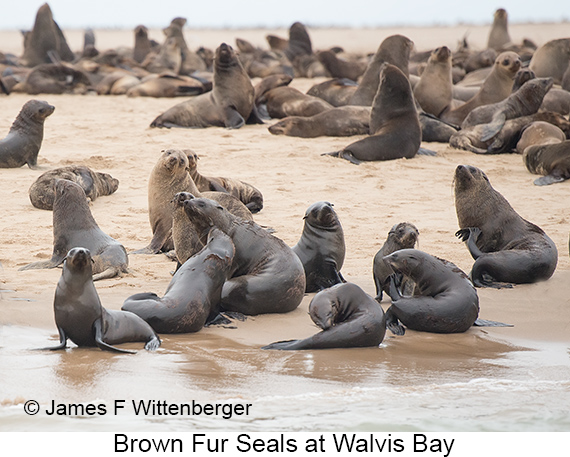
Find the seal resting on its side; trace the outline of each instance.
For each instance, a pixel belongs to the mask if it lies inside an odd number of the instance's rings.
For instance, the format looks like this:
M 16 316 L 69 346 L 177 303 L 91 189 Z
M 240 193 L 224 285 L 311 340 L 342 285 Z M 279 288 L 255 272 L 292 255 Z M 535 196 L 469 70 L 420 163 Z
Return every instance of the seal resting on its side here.
M 229 280 L 223 285 L 221 306 L 223 310 L 234 311 L 250 315 L 265 313 L 285 313 L 297 308 L 301 301 L 305 290 L 306 281 L 302 263 L 292 250 L 281 240 L 273 236 L 253 221 L 246 221 L 233 215 L 215 201 L 205 198 L 189 199 L 184 202 L 186 213 L 194 225 L 200 238 L 204 243 L 211 228 L 215 226 L 231 237 L 236 249 Z
M 570 140 L 553 143 L 553 142 L 530 146 L 525 149 L 523 155 L 523 160 L 528 171 L 535 174 L 540 174 L 544 176 L 537 178 L 534 182 L 535 185 L 547 185 L 562 182 L 570 178 Z
M 500 287 L 502 283 L 530 283 L 550 278 L 555 270 L 558 256 L 555 244 L 544 232 L 541 228 L 521 217 L 501 194 L 493 188 L 484 172 L 476 167 L 460 165 L 455 170 L 455 205 L 460 230 L 455 234 L 461 239 L 467 242 L 467 247 L 475 261 L 470 276 L 474 284 L 479 287 Z
M 53 113 L 56 108 L 44 101 L 34 100 L 30 100 L 24 104 L 21 110 L 12 125 L 8 134 L 4 139 L 0 140 L 0 168 L 17 168 L 27 163 L 30 168 L 36 167 L 37 163 L 37 158 L 42 144 L 44 129 L 44 120 Z
M 467 331 L 476 321 L 479 313 L 479 302 L 477 293 L 475 288 L 467 276 L 457 267 L 452 263 L 415 249 L 402 249 L 384 257 L 384 261 L 396 272 L 411 278 L 416 284 L 414 295 L 410 297 L 402 297 L 395 286 L 392 275 L 390 290 L 390 295 L 392 299 L 392 304 L 386 313 L 386 326 L 395 334 L 400 335 L 404 334 L 404 329 L 400 323 L 413 330 L 436 333 L 459 333 Z
M 139 316 L 152 326 L 155 331 L 161 333 L 187 333 L 199 331 L 205 324 L 209 316 L 215 317 L 219 311 L 222 288 L 229 275 L 235 251 L 233 243 L 229 237 L 217 228 L 213 228 L 209 234 L 206 246 L 199 252 L 186 261 L 177 271 L 174 275 L 162 299 L 153 293 L 139 293 L 131 296 L 124 301 L 121 309 L 132 312 Z
M 316 294 L 309 306 L 309 315 L 313 321 L 322 331 L 306 339 L 275 342 L 262 348 L 263 349 L 294 350 L 363 347 L 377 347 L 382 341 L 385 335 L 386 327 L 385 315 L 380 305 L 357 285 L 349 283 L 335 285 Z
M 130 312 L 114 310 L 107 310 L 102 306 L 92 279 L 92 266 L 93 260 L 89 250 L 81 247 L 77 247 L 70 250 L 65 257 L 62 274 L 58 282 L 54 299 L 54 311 L 56 324 L 60 339 L 60 344 L 54 347 L 44 348 L 51 350 L 65 349 L 68 338 L 79 346 L 90 347 L 98 347 L 103 350 L 125 353 L 135 353 L 133 351 L 116 348 L 112 345 L 128 342 L 145 342 L 145 349 L 152 351 L 156 350 L 160 345 L 160 339 L 149 325 L 141 318 Z
M 54 268 L 60 265 L 65 259 L 68 251 L 74 247 L 84 247 L 92 253 L 93 259 L 93 281 L 97 280 L 111 278 L 127 272 L 128 258 L 124 246 L 112 238 L 101 230 L 94 219 L 89 208 L 85 193 L 80 185 L 64 179 L 56 181 L 55 188 L 55 198 L 53 206 L 53 218 L 54 246 L 51 260 L 34 262 L 19 269 L 23 270 L 49 268 Z

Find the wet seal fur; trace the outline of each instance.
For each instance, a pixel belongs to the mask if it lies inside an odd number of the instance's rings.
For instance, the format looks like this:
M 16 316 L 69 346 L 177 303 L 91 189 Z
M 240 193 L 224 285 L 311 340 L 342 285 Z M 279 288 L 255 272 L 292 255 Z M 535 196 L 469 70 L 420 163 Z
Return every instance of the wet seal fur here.
M 398 250 L 414 248 L 417 242 L 419 235 L 419 231 L 414 224 L 403 222 L 395 225 L 391 228 L 384 244 L 376 254 L 373 261 L 373 276 L 377 294 L 375 299 L 379 302 L 383 299 L 383 292 L 389 293 L 390 277 L 394 272 L 387 263 L 383 262 L 384 257 L 389 255 Z M 401 284 L 401 288 L 407 294 L 413 291 L 413 283 L 408 281 Z
M 55 107 L 43 101 L 35 100 L 30 100 L 24 104 L 21 110 L 12 125 L 8 134 L 4 139 L 0 140 L 0 168 L 18 168 L 25 164 L 32 168 L 36 167 L 37 163 L 37 158 L 43 141 L 44 125 L 44 120 L 54 112 Z
M 503 283 L 512 284 L 530 283 L 550 278 L 555 270 L 558 257 L 556 246 L 541 228 L 521 217 L 501 194 L 494 189 L 483 171 L 473 166 L 458 165 L 455 172 L 455 206 L 460 229 L 455 235 L 467 242 L 467 246 L 475 262 L 469 275 L 476 287 L 502 287 Z
M 402 249 L 384 257 L 384 261 L 396 272 L 411 278 L 416 284 L 413 297 L 401 297 L 394 283 L 392 275 L 390 292 L 392 304 L 386 313 L 386 325 L 394 334 L 403 335 L 405 331 L 400 323 L 413 330 L 436 333 L 459 333 L 467 331 L 476 321 L 479 313 L 479 303 L 477 291 L 467 276 L 457 267 L 452 263 L 415 249 Z
M 206 246 L 199 252 L 186 261 L 174 275 L 162 299 L 153 293 L 138 293 L 127 298 L 120 309 L 132 312 L 146 321 L 157 333 L 187 333 L 196 332 L 203 328 L 209 316 L 218 314 L 221 300 L 222 287 L 229 274 L 235 252 L 234 244 L 229 237 L 218 229 L 214 228 L 209 233 Z
M 265 313 L 285 313 L 297 308 L 303 298 L 306 282 L 302 263 L 292 250 L 281 240 L 273 236 L 253 221 L 246 221 L 233 215 L 215 201 L 204 198 L 185 200 L 184 205 L 188 216 L 194 225 L 200 237 L 204 241 L 211 228 L 215 226 L 231 237 L 236 250 L 229 280 L 223 285 L 221 306 L 223 310 L 234 311 L 249 315 L 255 315 Z
M 360 347 L 377 347 L 384 339 L 386 328 L 386 322 L 385 315 L 380 305 L 357 285 L 350 283 L 336 285 L 321 291 L 314 296 L 309 306 L 309 314 L 313 322 L 323 330 L 312 336 L 302 340 L 293 340 L 276 342 L 263 347 L 262 349 L 297 350 L 339 348 Z
M 39 209 L 52 210 L 55 197 L 55 182 L 59 179 L 66 179 L 80 185 L 90 201 L 94 201 L 98 196 L 112 195 L 118 188 L 120 182 L 109 174 L 94 171 L 85 166 L 79 165 L 72 165 L 51 170 L 42 174 L 38 178 L 31 186 L 28 192 L 30 200 L 33 206 Z
M 152 351 L 156 350 L 160 345 L 160 339 L 149 325 L 141 318 L 130 312 L 114 310 L 107 310 L 102 306 L 92 279 L 92 266 L 93 260 L 89 250 L 81 247 L 75 247 L 68 252 L 65 258 L 62 274 L 57 285 L 54 301 L 54 311 L 56 324 L 61 342 L 58 346 L 45 348 L 51 350 L 65 349 L 68 338 L 80 347 L 98 347 L 103 350 L 126 353 L 136 352 L 117 348 L 112 345 L 128 342 L 145 342 L 145 349 Z
M 23 267 L 18 270 L 54 268 L 63 263 L 69 250 L 75 247 L 83 247 L 89 250 L 93 258 L 93 280 L 108 279 L 127 272 L 128 258 L 124 246 L 112 238 L 101 230 L 94 219 L 89 208 L 85 194 L 80 185 L 62 178 L 55 183 L 55 198 L 53 206 L 53 221 L 54 243 L 52 258 L 50 260 L 34 262 Z
M 311 205 L 305 212 L 303 232 L 300 239 L 292 249 L 302 262 L 306 278 L 306 293 L 316 292 L 345 281 L 340 272 L 345 258 L 345 247 L 344 234 L 338 216 L 329 202 L 321 201 Z

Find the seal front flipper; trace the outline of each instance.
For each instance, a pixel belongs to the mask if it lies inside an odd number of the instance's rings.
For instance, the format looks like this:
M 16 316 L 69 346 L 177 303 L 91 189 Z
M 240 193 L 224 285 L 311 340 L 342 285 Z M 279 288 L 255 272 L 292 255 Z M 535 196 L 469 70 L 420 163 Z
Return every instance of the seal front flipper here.
M 491 122 L 483 128 L 482 133 L 480 139 L 482 142 L 486 142 L 490 140 L 494 137 L 500 132 L 504 125 L 506 121 L 506 117 L 504 113 L 501 113 L 495 116 Z
M 245 121 L 241 114 L 237 111 L 235 107 L 230 106 L 224 108 L 224 127 L 231 129 L 238 129 L 245 125 Z
M 246 124 L 252 125 L 253 124 L 264 124 L 264 122 L 261 118 L 261 116 L 257 109 L 256 105 L 254 104 L 251 112 L 250 115 L 246 121 Z
M 393 302 L 397 301 L 402 298 L 396 282 L 398 278 L 396 273 L 389 276 L 390 283 L 389 281 L 389 289 L 388 294 L 392 300 Z
M 512 324 L 508 324 L 495 321 L 487 320 L 478 318 L 473 324 L 473 326 L 484 327 L 514 327 L 514 325 Z
M 386 328 L 392 332 L 393 334 L 401 336 L 405 334 L 405 328 L 401 324 L 398 319 L 395 315 L 391 306 L 385 313 L 386 321 Z
M 474 260 L 477 260 L 483 253 L 477 246 L 476 242 L 481 234 L 481 230 L 477 227 L 471 227 L 459 230 L 454 234 L 460 239 L 467 242 L 467 247 Z
M 58 325 L 58 331 L 60 340 L 60 344 L 58 346 L 50 347 L 39 348 L 35 350 L 52 350 L 50 351 L 65 349 L 66 347 L 67 341 L 67 337 L 64 330 L 60 327 Z
M 297 343 L 302 340 L 287 340 L 283 341 L 275 342 L 261 348 L 262 349 L 266 350 L 270 349 L 281 350 L 295 350 L 300 348 L 298 346 L 297 348 Z
M 102 327 L 102 319 L 100 318 L 95 320 L 93 324 L 93 329 L 95 334 L 94 337 L 96 344 L 100 349 L 109 351 L 114 352 L 134 354 L 137 352 L 135 351 L 117 348 L 106 343 L 102 339 L 103 332 Z
M 354 164 L 358 165 L 362 162 L 361 161 L 355 158 L 351 153 L 344 150 L 340 150 L 342 151 L 338 151 L 327 153 L 322 153 L 321 156 L 323 156 L 328 155 L 333 157 L 342 158 Z
M 324 261 L 318 270 L 313 273 L 311 278 L 307 278 L 307 284 L 312 283 L 314 287 L 310 290 L 306 290 L 306 292 L 313 292 L 323 290 L 333 286 L 337 284 L 346 282 L 337 270 L 337 264 L 334 260 Z
M 29 264 L 18 269 L 18 271 L 23 271 L 33 269 L 46 269 L 55 268 L 61 264 L 65 258 L 60 259 L 51 257 L 53 258 L 49 260 L 33 262 Z
M 417 154 L 419 155 L 432 156 L 437 156 L 437 152 L 435 151 L 420 147 L 418 150 Z

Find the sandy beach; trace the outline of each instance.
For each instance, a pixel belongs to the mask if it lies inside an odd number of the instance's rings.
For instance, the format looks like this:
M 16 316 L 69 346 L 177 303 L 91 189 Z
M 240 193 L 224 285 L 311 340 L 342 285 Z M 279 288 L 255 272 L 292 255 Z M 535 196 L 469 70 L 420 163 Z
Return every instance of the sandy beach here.
M 570 334 L 569 182 L 539 188 L 517 154 L 482 156 L 437 143 L 422 143 L 438 155 L 356 165 L 320 154 L 341 149 L 359 137 L 305 139 L 270 135 L 266 125 L 248 125 L 240 129 L 150 129 L 150 121 L 181 99 L 128 98 L 124 96 L 39 95 L 57 108 L 47 120 L 37 171 L 27 167 L 0 170 L 0 400 L 0 429 L 12 431 L 85 430 L 183 430 L 189 427 L 212 430 L 253 431 L 281 430 L 302 431 L 361 430 L 570 431 L 570 361 L 568 357 Z M 318 331 L 306 313 L 313 294 L 306 295 L 300 307 L 289 314 L 256 316 L 235 324 L 236 329 L 208 328 L 195 334 L 162 336 L 162 347 L 155 353 L 146 353 L 138 343 L 124 346 L 140 350 L 133 356 L 76 348 L 57 353 L 36 352 L 31 349 L 57 343 L 57 332 L 53 318 L 53 294 L 62 269 L 18 271 L 23 265 L 52 256 L 52 212 L 35 209 L 28 199 L 28 188 L 44 170 L 78 163 L 112 175 L 121 181 L 117 193 L 95 200 L 90 208 L 101 229 L 123 244 L 129 252 L 146 246 L 152 235 L 147 212 L 147 178 L 160 153 L 165 148 L 191 148 L 200 156 L 199 171 L 205 175 L 234 177 L 255 185 L 264 195 L 265 205 L 254 221 L 275 230 L 275 235 L 293 247 L 302 233 L 304 210 L 317 200 L 333 202 L 344 229 L 347 255 L 342 274 L 373 295 L 372 260 L 393 225 L 407 220 L 419 227 L 419 249 L 450 261 L 469 273 L 473 261 L 465 246 L 453 234 L 458 229 L 452 183 L 455 167 L 461 163 L 479 167 L 522 217 L 540 226 L 554 241 L 559 251 L 558 269 L 549 281 L 498 290 L 479 289 L 480 317 L 513 324 L 510 328 L 473 328 L 461 335 L 439 335 L 410 331 L 399 338 L 388 332 L 380 348 L 288 352 L 262 351 L 260 347 L 273 341 L 306 337 Z M 221 401 L 254 404 L 248 417 L 171 419 L 143 418 L 130 415 L 88 418 L 27 416 L 21 411 L 23 401 L 36 399 L 43 408 L 51 402 L 111 402 L 115 399 L 165 399 L 171 401 Z M 353 52 L 374 52 L 385 37 L 398 32 L 410 37 L 420 51 L 445 44 L 453 49 L 465 33 L 475 48 L 484 47 L 488 26 L 431 28 L 310 30 L 315 49 L 340 45 Z M 104 307 L 119 310 L 126 297 L 138 292 L 164 293 L 176 265 L 164 255 L 130 255 L 128 275 L 95 283 Z M 286 30 L 186 31 L 190 47 L 215 46 L 240 36 L 262 47 L 267 32 L 286 36 Z M 539 45 L 553 38 L 568 37 L 569 24 L 513 25 L 510 30 L 514 42 L 530 37 Z M 14 94 L 0 97 L 0 137 L 4 137 L 23 104 L 34 96 Z M 132 45 L 132 31 L 95 31 L 100 49 Z M 0 51 L 22 54 L 21 37 L 18 31 L 0 31 Z M 65 31 L 72 49 L 81 48 L 81 31 Z M 304 92 L 320 80 L 296 79 L 290 84 Z M 160 31 L 151 31 L 150 37 L 160 40 Z

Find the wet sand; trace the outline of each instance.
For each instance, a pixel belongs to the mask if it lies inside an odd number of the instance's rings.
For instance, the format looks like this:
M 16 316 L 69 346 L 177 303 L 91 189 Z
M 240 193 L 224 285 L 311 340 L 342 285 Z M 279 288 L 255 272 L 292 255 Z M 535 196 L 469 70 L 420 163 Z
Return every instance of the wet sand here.
M 46 121 L 44 140 L 38 161 L 41 171 L 26 168 L 0 170 L 0 367 L 0 430 L 31 430 L 150 430 L 159 431 L 197 429 L 246 431 L 295 430 L 568 430 L 570 362 L 568 355 L 570 336 L 570 260 L 568 252 L 570 182 L 537 188 L 518 155 L 481 156 L 450 148 L 447 144 L 423 143 L 438 156 L 355 165 L 319 154 L 340 149 L 359 137 L 302 139 L 270 135 L 266 125 L 246 126 L 242 129 L 162 130 L 147 127 L 154 117 L 181 100 L 98 96 L 40 95 L 57 109 Z M 57 333 L 53 319 L 53 294 L 62 269 L 17 271 L 23 265 L 52 256 L 52 213 L 32 208 L 27 189 L 44 170 L 79 162 L 120 179 L 119 190 L 111 196 L 98 198 L 90 208 L 100 227 L 131 251 L 145 247 L 152 236 L 147 213 L 147 178 L 163 148 L 191 148 L 200 156 L 199 169 L 204 175 L 233 177 L 252 183 L 264 193 L 265 206 L 254 220 L 276 230 L 275 234 L 292 247 L 301 236 L 304 210 L 315 201 L 332 201 L 344 228 L 347 252 L 342 274 L 373 295 L 372 260 L 394 223 L 410 221 L 420 229 L 420 249 L 448 260 L 468 272 L 473 262 L 464 244 L 453 237 L 457 227 L 452 182 L 455 166 L 467 163 L 485 170 L 492 184 L 522 216 L 543 228 L 559 249 L 558 269 L 549 281 L 500 290 L 478 289 L 482 318 L 515 324 L 509 328 L 474 328 L 461 335 L 439 335 L 410 331 L 400 338 L 388 334 L 380 348 L 288 352 L 262 351 L 260 347 L 273 341 L 306 337 L 318 331 L 306 313 L 313 294 L 307 295 L 298 309 L 288 314 L 255 316 L 234 324 L 236 328 L 209 328 L 190 335 L 164 335 L 161 349 L 149 354 L 138 343 L 124 346 L 139 350 L 135 356 L 105 353 L 97 349 L 70 349 L 60 353 L 38 352 L 30 349 L 56 344 Z M 25 416 L 21 404 L 30 398 L 39 401 L 43 410 L 52 402 L 112 402 L 117 399 L 252 403 L 252 414 L 226 420 L 219 417 L 166 418 L 125 415 L 84 418 Z M 119 310 L 124 299 L 137 292 L 164 293 L 175 265 L 163 255 L 131 255 L 128 275 L 95 283 L 104 307 Z M 384 37 L 396 32 L 405 34 L 412 29 L 374 31 L 326 31 L 313 31 L 315 47 L 341 45 L 373 52 Z M 409 33 L 419 49 L 447 44 L 453 47 L 466 31 L 464 26 Z M 4 137 L 28 95 L 15 94 L 1 98 L 0 135 Z M 216 42 L 208 33 L 190 32 L 192 46 L 210 45 L 250 35 L 233 30 L 220 33 Z M 522 33 L 540 44 L 569 30 L 550 26 L 524 28 Z M 18 35 L 0 32 L 1 50 L 17 52 Z M 116 44 L 130 44 L 131 31 L 111 31 Z M 291 85 L 305 91 L 319 80 L 296 79 Z M 483 43 L 488 27 L 469 34 L 475 43 Z M 96 37 L 111 47 L 110 37 L 102 32 Z M 249 31 L 261 38 L 268 32 Z M 69 39 L 74 50 L 81 42 Z

